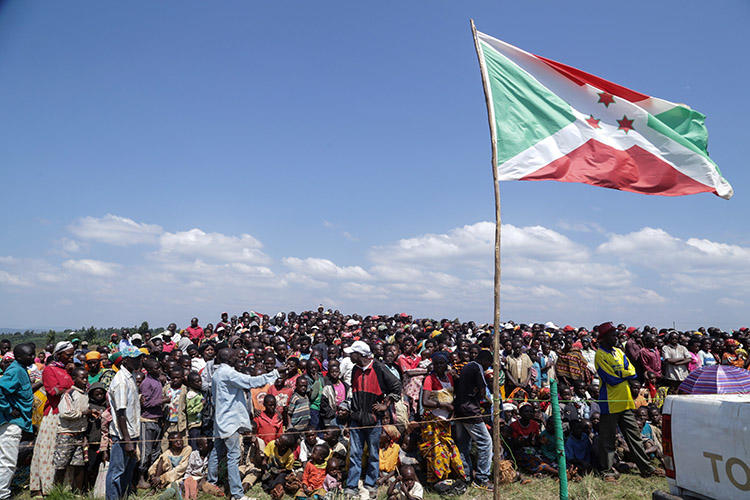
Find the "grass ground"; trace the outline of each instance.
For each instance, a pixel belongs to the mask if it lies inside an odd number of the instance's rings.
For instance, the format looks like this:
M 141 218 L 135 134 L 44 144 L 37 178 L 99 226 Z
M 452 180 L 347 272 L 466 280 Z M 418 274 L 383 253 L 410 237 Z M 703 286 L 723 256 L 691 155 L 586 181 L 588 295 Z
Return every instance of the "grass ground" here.
M 668 490 L 666 478 L 652 478 L 644 479 L 637 475 L 623 475 L 617 483 L 608 483 L 593 475 L 587 475 L 579 482 L 569 484 L 569 499 L 574 500 L 640 500 L 650 498 L 653 491 L 659 489 Z M 502 488 L 502 497 L 523 500 L 554 500 L 559 498 L 558 487 L 558 482 L 550 477 L 541 479 L 534 479 L 528 484 L 513 483 Z M 93 500 L 93 497 L 83 497 L 75 495 L 67 489 L 55 489 L 45 500 L 79 500 L 83 498 Z M 492 496 L 491 492 L 471 488 L 461 497 L 453 497 L 465 500 L 491 500 Z M 258 485 L 247 492 L 247 496 L 256 498 L 260 500 L 269 500 L 269 496 L 262 492 Z M 147 494 L 143 493 L 134 498 L 142 500 L 157 500 L 159 494 Z M 436 500 L 446 497 L 426 492 L 424 500 Z M 14 498 L 20 500 L 31 500 L 28 490 Z M 201 494 L 198 500 L 217 500 L 217 497 Z

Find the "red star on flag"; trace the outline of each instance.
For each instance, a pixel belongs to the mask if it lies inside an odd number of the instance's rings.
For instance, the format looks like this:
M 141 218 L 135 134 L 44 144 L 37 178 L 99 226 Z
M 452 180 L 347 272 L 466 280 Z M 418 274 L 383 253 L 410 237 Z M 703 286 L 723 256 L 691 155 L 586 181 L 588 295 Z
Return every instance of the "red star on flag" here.
M 624 130 L 626 134 L 627 133 L 631 130 L 635 129 L 634 128 L 633 126 L 634 120 L 629 120 L 625 114 L 622 119 L 617 121 L 619 125 L 618 130 Z
M 600 119 L 595 119 L 592 114 L 586 121 L 589 125 L 593 127 L 598 129 L 602 127 L 599 125 Z
M 602 93 L 598 93 L 599 97 L 598 103 L 602 103 L 607 107 L 611 104 L 615 102 L 614 99 L 613 95 L 607 92 L 600 92 Z

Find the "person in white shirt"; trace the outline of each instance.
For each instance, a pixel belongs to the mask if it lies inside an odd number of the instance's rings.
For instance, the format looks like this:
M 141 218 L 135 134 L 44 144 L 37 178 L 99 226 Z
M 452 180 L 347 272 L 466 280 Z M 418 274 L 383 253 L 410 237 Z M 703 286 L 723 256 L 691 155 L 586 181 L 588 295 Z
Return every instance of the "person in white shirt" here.
M 245 498 L 238 467 L 240 455 L 241 431 L 249 431 L 252 427 L 246 400 L 245 391 L 257 387 L 261 387 L 275 382 L 283 368 L 258 376 L 252 376 L 240 373 L 233 368 L 238 351 L 228 348 L 219 350 L 215 363 L 215 367 L 212 378 L 212 395 L 215 408 L 214 433 L 214 446 L 209 457 L 207 482 L 216 487 L 218 480 L 218 464 L 221 457 L 226 455 L 230 492 L 233 499 L 241 499 Z
M 106 500 L 118 500 L 127 497 L 132 480 L 133 473 L 138 462 L 136 452 L 136 443 L 140 435 L 141 424 L 140 420 L 141 412 L 140 397 L 133 373 L 141 368 L 141 361 L 142 351 L 132 346 L 126 346 L 120 352 L 123 357 L 121 368 L 113 378 L 108 391 L 110 409 L 113 419 L 110 428 L 111 447 L 110 456 L 110 463 L 106 480 Z

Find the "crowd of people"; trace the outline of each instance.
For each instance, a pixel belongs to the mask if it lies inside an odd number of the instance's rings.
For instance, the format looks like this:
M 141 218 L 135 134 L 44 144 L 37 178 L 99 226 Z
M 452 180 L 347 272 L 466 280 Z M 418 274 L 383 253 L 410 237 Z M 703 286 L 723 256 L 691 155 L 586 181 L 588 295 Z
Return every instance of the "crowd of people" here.
M 501 371 L 493 373 L 493 326 L 470 321 L 417 319 L 405 314 L 362 317 L 319 308 L 310 312 L 267 315 L 245 312 L 201 327 L 196 317 L 182 330 L 174 323 L 158 333 L 119 331 L 106 344 L 89 346 L 73 332 L 69 338 L 39 349 L 29 342 L 12 346 L 7 339 L 0 340 L 0 500 L 10 497 L 13 488 L 29 488 L 32 497 L 48 495 L 55 484 L 69 483 L 76 491 L 105 493 L 107 500 L 118 500 L 137 489 L 153 489 L 163 498 L 195 499 L 199 491 L 240 499 L 257 484 L 274 499 L 376 497 L 379 488 L 391 499 L 418 500 L 426 488 L 442 494 L 462 494 L 468 486 L 492 490 L 494 473 L 505 483 L 543 475 L 558 476 L 556 433 L 562 431 L 570 479 L 593 471 L 614 482 L 622 472 L 661 476 L 661 403 L 694 368 L 727 363 L 747 369 L 750 362 L 750 332 L 744 328 L 729 333 L 714 328 L 685 331 L 605 324 L 592 328 L 507 322 L 498 326 Z M 551 420 L 550 382 L 558 382 L 562 428 L 556 432 Z M 496 376 L 501 388 L 502 412 L 492 419 L 492 381 Z M 500 426 L 503 454 L 493 460 L 492 425 Z

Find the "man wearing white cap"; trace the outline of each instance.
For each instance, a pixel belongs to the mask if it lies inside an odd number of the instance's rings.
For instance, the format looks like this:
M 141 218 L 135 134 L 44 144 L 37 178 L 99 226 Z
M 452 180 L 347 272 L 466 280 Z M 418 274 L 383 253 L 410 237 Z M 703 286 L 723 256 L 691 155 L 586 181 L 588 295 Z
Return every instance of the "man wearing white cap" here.
M 358 495 L 358 484 L 362 469 L 362 458 L 364 445 L 367 441 L 369 450 L 379 450 L 382 418 L 390 403 L 401 399 L 401 382 L 380 361 L 374 360 L 369 345 L 362 341 L 355 341 L 350 347 L 344 348 L 355 364 L 352 374 L 351 395 L 350 405 L 351 416 L 350 445 L 350 455 L 349 472 L 346 485 L 346 494 L 351 495 Z M 369 454 L 364 486 L 370 493 L 370 498 L 375 498 L 377 491 L 376 483 L 379 472 L 379 462 L 378 451 Z M 355 427 L 368 427 L 358 429 Z

